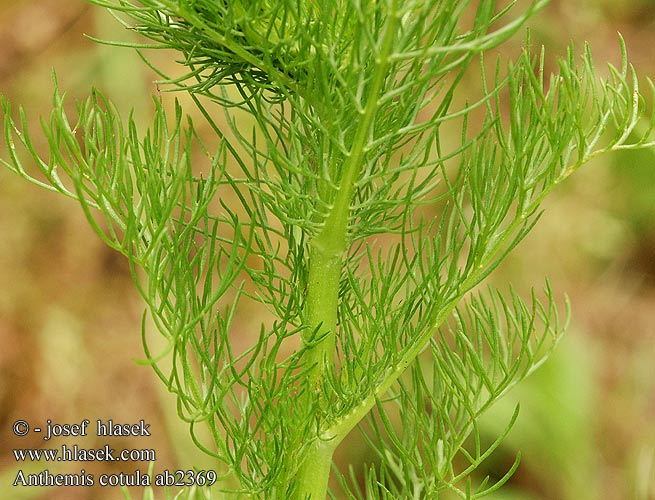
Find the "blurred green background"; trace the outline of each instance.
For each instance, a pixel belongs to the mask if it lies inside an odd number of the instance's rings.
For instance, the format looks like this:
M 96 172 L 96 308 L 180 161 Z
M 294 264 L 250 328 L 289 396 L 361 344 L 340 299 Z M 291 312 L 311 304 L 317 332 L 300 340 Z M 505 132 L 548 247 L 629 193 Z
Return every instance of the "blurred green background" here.
M 655 500 L 655 150 L 604 157 L 587 166 L 545 202 L 546 213 L 534 231 L 492 277 L 501 286 L 511 283 L 519 290 L 541 285 L 546 275 L 557 292 L 569 295 L 573 310 L 572 324 L 558 352 L 541 370 L 504 400 L 484 421 L 490 436 L 504 426 L 518 399 L 521 403 L 521 415 L 504 446 L 480 472 L 500 477 L 520 450 L 523 458 L 519 470 L 495 500 Z M 4 499 L 72 500 L 122 498 L 117 488 L 7 489 L 18 468 L 11 449 L 44 446 L 39 436 L 15 437 L 10 428 L 17 418 L 43 424 L 47 420 L 74 423 L 84 418 L 134 422 L 144 419 L 151 423 L 152 437 L 114 441 L 119 448 L 156 448 L 158 455 L 156 470 L 210 464 L 189 442 L 186 426 L 178 424 L 173 400 L 162 391 L 150 369 L 134 363 L 142 354 L 139 335 L 142 307 L 124 262 L 96 239 L 75 203 L 27 184 L 6 170 L 0 170 L 0 495 Z M 156 77 L 132 51 L 100 46 L 83 37 L 84 33 L 109 40 L 130 37 L 108 14 L 79 0 L 0 0 L 0 93 L 25 106 L 33 128 L 49 113 L 52 90 L 51 69 L 56 68 L 60 87 L 72 98 L 85 96 L 92 85 L 101 88 L 124 110 L 132 109 L 146 122 L 152 109 L 151 95 L 157 93 Z M 590 42 L 599 68 L 604 60 L 619 64 L 617 30 L 625 37 L 632 63 L 643 77 L 655 76 L 655 1 L 649 0 L 554 1 L 532 24 L 534 44 L 545 43 L 549 55 L 563 55 L 570 40 Z M 117 467 L 104 463 L 84 467 L 91 473 L 134 470 L 139 464 Z M 153 55 L 174 71 L 171 54 L 158 53 Z M 58 469 L 79 472 L 79 463 Z M 356 449 L 340 457 L 358 457 Z M 89 439 L 86 447 L 105 444 Z

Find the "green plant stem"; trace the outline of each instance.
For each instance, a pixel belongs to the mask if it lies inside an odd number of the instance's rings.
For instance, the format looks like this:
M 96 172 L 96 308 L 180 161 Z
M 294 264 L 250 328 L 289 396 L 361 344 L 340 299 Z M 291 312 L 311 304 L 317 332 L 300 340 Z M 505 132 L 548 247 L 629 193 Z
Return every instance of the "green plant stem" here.
M 305 345 L 309 348 L 306 359 L 307 363 L 313 366 L 309 372 L 309 376 L 312 387 L 317 391 L 325 370 L 331 370 L 332 363 L 329 358 L 335 349 L 335 333 L 337 321 L 338 294 L 342 264 L 343 247 L 335 241 L 325 241 L 325 238 L 318 238 L 311 243 L 307 301 L 306 306 L 306 321 L 308 328 L 303 339 Z
M 313 366 L 309 375 L 315 389 L 334 364 L 332 357 L 335 345 L 338 296 L 343 257 L 347 250 L 347 237 L 350 213 L 350 206 L 355 190 L 356 182 L 364 159 L 366 146 L 378 107 L 378 99 L 382 89 L 387 71 L 395 33 L 397 18 L 394 14 L 387 20 L 383 37 L 376 59 L 376 68 L 372 78 L 368 100 L 357 129 L 354 141 L 345 161 L 343 171 L 332 207 L 326 219 L 323 229 L 310 244 L 308 287 L 305 321 L 308 328 L 303 339 L 305 345 L 309 348 L 307 360 Z
M 322 230 L 310 244 L 310 253 L 306 318 L 307 329 L 303 341 L 308 348 L 307 361 L 312 367 L 309 373 L 310 383 L 319 395 L 325 375 L 330 376 L 333 368 L 340 280 L 343 266 L 343 258 L 347 251 L 350 208 L 358 176 L 365 159 L 366 147 L 378 108 L 378 99 L 383 87 L 396 30 L 397 17 L 393 15 L 388 18 L 376 61 L 376 68 L 371 80 L 369 96 L 351 148 L 344 164 L 343 173 L 332 207 Z M 333 452 L 341 439 L 324 440 L 318 437 L 300 453 L 300 465 L 295 479 L 296 489 L 292 500 L 322 500 L 326 497 Z
M 303 460 L 300 465 L 295 479 L 296 489 L 289 500 L 322 500 L 326 498 L 328 483 L 332 461 L 332 457 L 338 443 L 336 440 L 328 441 L 316 439 L 303 451 Z

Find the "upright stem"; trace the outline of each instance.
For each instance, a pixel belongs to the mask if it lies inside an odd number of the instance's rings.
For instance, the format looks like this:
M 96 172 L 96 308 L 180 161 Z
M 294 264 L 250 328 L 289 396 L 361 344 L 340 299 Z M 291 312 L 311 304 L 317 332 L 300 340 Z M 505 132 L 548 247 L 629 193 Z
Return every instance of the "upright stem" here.
M 339 299 L 339 290 L 344 258 L 348 249 L 348 234 L 351 202 L 355 192 L 357 180 L 366 156 L 366 146 L 369 142 L 379 104 L 378 100 L 386 78 L 398 20 L 395 5 L 386 21 L 385 30 L 375 53 L 375 69 L 371 77 L 367 94 L 367 100 L 350 149 L 345 160 L 332 206 L 321 232 L 310 242 L 308 287 L 305 314 L 305 324 L 307 328 L 303 336 L 304 345 L 307 349 L 306 360 L 311 367 L 308 374 L 311 386 L 319 398 L 319 405 L 327 404 L 321 389 L 324 379 L 332 376 L 336 338 L 337 314 Z M 320 433 L 301 450 L 292 500 L 322 500 L 326 498 L 329 476 L 334 450 L 343 437 L 327 440 L 321 439 Z
M 360 170 L 365 159 L 366 149 L 378 107 L 378 99 L 383 86 L 389 64 L 388 57 L 392 49 L 397 20 L 394 10 L 387 20 L 383 37 L 376 56 L 375 72 L 372 76 L 367 102 L 357 129 L 352 146 L 346 157 L 343 167 L 343 174 L 340 180 L 333 203 L 322 230 L 310 243 L 308 289 L 305 316 L 305 323 L 308 328 L 303 338 L 304 343 L 309 348 L 307 359 L 313 366 L 309 376 L 315 388 L 332 367 L 333 363 L 332 357 L 335 345 L 339 285 L 342 269 L 342 260 L 347 250 L 347 237 L 351 204 Z
M 307 363 L 313 366 L 309 373 L 312 387 L 317 390 L 319 385 L 326 370 L 331 370 L 331 357 L 335 347 L 335 335 L 337 319 L 338 294 L 342 267 L 342 257 L 345 250 L 345 243 L 334 240 L 330 241 L 325 238 L 318 237 L 310 243 L 310 260 L 306 309 L 306 323 L 308 327 L 303 338 L 304 343 L 309 348 L 306 359 Z
M 295 483 L 296 488 L 290 500 L 324 500 L 327 494 L 329 477 L 332 461 L 332 457 L 338 443 L 335 441 L 327 441 L 316 439 L 303 451 L 303 458 L 298 469 Z

